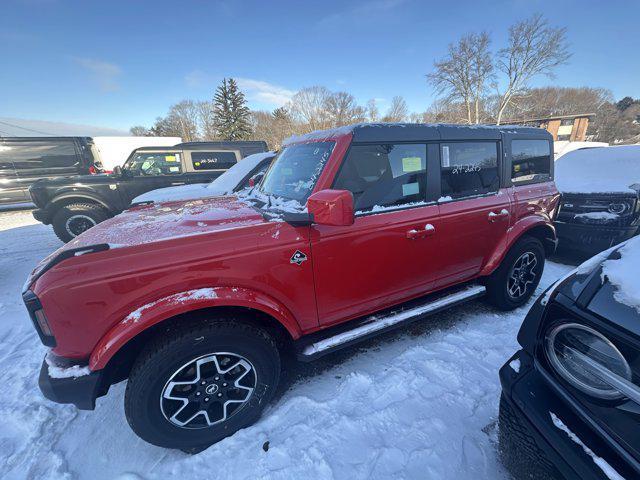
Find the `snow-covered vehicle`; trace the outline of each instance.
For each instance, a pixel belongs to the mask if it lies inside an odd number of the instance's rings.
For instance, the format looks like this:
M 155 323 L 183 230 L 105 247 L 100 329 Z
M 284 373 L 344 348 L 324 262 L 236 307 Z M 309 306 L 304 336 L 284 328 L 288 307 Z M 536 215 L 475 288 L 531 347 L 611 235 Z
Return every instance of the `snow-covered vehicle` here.
M 562 195 L 561 205 L 555 223 L 560 246 L 593 254 L 615 245 L 636 235 L 640 230 L 640 145 L 604 147 L 575 150 L 564 155 L 555 162 L 555 182 Z
M 518 341 L 522 348 L 507 361 L 500 371 L 502 390 L 499 421 L 499 441 L 503 462 L 517 479 L 604 479 L 640 478 L 640 327 L 640 288 L 638 282 L 640 267 L 640 238 L 636 237 L 593 257 L 548 288 L 531 308 L 518 334 Z
M 150 202 L 158 203 L 162 202 L 190 200 L 234 193 L 252 187 L 257 184 L 266 171 L 275 156 L 275 152 L 266 152 L 249 155 L 231 167 L 220 176 L 210 183 L 206 184 L 200 183 L 168 187 L 150 191 L 136 197 L 131 202 L 132 206 Z
M 49 399 L 91 410 L 115 382 L 128 378 L 124 407 L 129 424 L 139 436 L 156 445 L 193 451 L 207 446 L 254 422 L 276 390 L 283 356 L 309 361 L 480 296 L 502 310 L 512 310 L 527 302 L 541 279 L 547 255 L 555 251 L 556 237 L 551 221 L 560 197 L 553 182 L 553 137 L 544 130 L 525 127 L 474 127 L 454 125 L 364 124 L 308 134 L 291 140 L 276 157 L 258 187 L 242 194 L 137 205 L 83 233 L 39 264 L 26 283 L 22 297 L 43 343 L 53 348 L 40 373 L 40 388 Z

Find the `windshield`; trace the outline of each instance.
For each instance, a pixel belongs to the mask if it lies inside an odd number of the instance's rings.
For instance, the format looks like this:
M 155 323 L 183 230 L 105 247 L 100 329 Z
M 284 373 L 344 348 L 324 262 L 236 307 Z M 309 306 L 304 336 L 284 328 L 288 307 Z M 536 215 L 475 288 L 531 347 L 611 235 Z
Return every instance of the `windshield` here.
M 335 146 L 335 142 L 315 142 L 306 144 L 292 145 L 285 148 L 275 159 L 271 167 L 267 172 L 261 185 L 261 191 L 266 194 L 278 196 L 304 203 L 312 191 L 323 169 Z
M 123 168 L 129 172 L 132 176 L 144 176 L 165 175 L 180 174 L 181 170 L 180 153 L 162 153 L 148 152 L 146 153 L 136 153 L 126 162 Z

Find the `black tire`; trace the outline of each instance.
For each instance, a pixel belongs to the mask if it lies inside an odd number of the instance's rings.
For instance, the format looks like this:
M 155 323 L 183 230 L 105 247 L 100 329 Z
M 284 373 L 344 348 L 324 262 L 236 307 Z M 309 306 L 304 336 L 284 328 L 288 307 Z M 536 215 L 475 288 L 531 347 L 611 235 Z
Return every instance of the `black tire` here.
M 540 480 L 563 480 L 563 476 L 534 441 L 525 425 L 505 398 L 501 395 L 499 414 L 499 429 L 498 433 L 499 447 L 499 454 L 504 466 L 515 479 Z
M 54 231 L 58 238 L 64 242 L 68 242 L 87 229 L 97 224 L 106 220 L 112 216 L 105 208 L 99 205 L 90 203 L 72 203 L 59 208 L 53 216 L 52 220 L 52 224 Z
M 487 300 L 494 306 L 502 310 L 511 310 L 521 306 L 526 303 L 537 288 L 544 270 L 545 258 L 545 251 L 540 241 L 534 237 L 524 236 L 516 242 L 508 252 L 500 265 L 486 280 L 487 294 Z M 530 261 L 527 259 L 533 259 L 534 265 L 525 269 L 525 274 L 520 282 L 519 290 L 523 293 L 514 297 L 510 292 L 512 285 L 512 275 L 518 276 L 518 272 L 523 271 L 517 266 Z M 527 273 L 529 268 L 531 273 Z
M 257 420 L 274 393 L 278 383 L 280 372 L 280 357 L 274 339 L 267 332 L 238 318 L 208 320 L 181 326 L 178 322 L 170 331 L 152 341 L 142 352 L 134 363 L 126 388 L 124 404 L 127 421 L 136 434 L 148 442 L 161 447 L 179 449 L 189 453 L 195 453 L 252 424 Z M 254 371 L 242 366 L 243 379 L 236 381 L 225 373 L 214 373 L 227 356 L 234 357 L 229 365 L 245 360 Z M 191 396 L 185 405 L 173 399 L 166 399 L 166 395 Z M 198 359 L 207 363 L 193 371 L 186 368 Z M 170 385 L 182 374 L 180 381 L 188 380 L 189 385 Z M 225 402 L 232 397 L 243 400 L 241 404 Z M 237 388 L 238 381 L 245 382 L 243 387 Z M 186 425 L 178 426 L 174 422 L 179 420 Z M 176 387 L 187 390 L 175 392 Z M 255 385 L 252 391 L 247 393 L 251 385 Z M 215 390 L 207 390 L 215 384 Z M 212 400 L 205 404 L 205 398 Z

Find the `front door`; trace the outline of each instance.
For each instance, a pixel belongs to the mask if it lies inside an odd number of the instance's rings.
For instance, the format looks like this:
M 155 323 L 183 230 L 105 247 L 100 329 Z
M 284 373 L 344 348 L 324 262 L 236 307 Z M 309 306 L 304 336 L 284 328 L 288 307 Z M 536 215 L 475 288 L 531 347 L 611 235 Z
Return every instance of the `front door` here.
M 499 143 L 494 141 L 475 141 L 471 142 L 441 142 L 441 180 L 442 196 L 439 201 L 440 205 L 440 232 L 443 239 L 436 287 L 443 287 L 466 280 L 478 274 L 493 252 L 499 247 L 501 242 L 506 243 L 506 235 L 512 211 L 511 201 L 506 189 L 500 189 L 499 160 Z
M 186 175 L 182 159 L 182 152 L 155 151 L 143 150 L 134 154 L 123 167 L 125 171 L 120 182 L 120 191 L 124 205 L 128 205 L 134 198 L 143 193 L 160 188 L 186 184 Z
M 427 144 L 369 144 L 365 145 L 352 145 L 333 185 L 334 189 L 350 190 L 353 194 L 356 213 L 355 222 L 350 226 L 315 225 L 311 227 L 311 244 L 319 321 L 321 325 L 328 325 L 363 315 L 424 294 L 431 290 L 435 276 L 435 265 L 439 254 L 440 228 L 437 204 L 427 202 L 427 176 L 431 174 L 431 162 L 427 162 Z

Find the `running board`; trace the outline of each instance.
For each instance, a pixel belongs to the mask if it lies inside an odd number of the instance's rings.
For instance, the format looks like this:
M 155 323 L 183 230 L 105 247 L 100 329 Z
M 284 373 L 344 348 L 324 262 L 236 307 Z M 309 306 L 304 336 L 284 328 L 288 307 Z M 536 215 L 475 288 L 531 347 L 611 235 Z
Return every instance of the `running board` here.
M 393 310 L 368 316 L 361 320 L 356 322 L 355 326 L 347 330 L 343 329 L 338 333 L 307 343 L 298 350 L 298 359 L 302 361 L 310 361 L 318 357 L 368 338 L 374 335 L 423 318 L 447 308 L 481 296 L 485 293 L 486 289 L 483 285 L 471 284 L 461 289 L 451 290 L 437 296 L 430 295 L 420 303 L 413 300 L 407 308 L 397 307 Z M 319 332 L 317 335 L 327 332 Z

